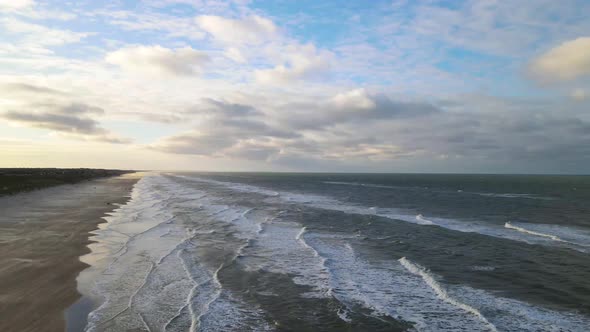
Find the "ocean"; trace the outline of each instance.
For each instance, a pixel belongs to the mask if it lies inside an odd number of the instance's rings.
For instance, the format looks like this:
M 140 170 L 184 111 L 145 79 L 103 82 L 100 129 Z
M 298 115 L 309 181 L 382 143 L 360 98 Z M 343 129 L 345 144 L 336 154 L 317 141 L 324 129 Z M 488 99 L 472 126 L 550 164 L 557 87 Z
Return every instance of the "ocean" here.
M 149 173 L 135 185 L 128 203 L 118 207 L 92 235 L 91 252 L 80 259 L 91 265 L 78 276 L 78 289 L 83 295 L 84 310 L 74 310 L 80 315 L 89 315 L 82 325 L 88 331 L 522 331 L 589 331 L 590 323 L 590 176 L 375 174 L 217 173 Z

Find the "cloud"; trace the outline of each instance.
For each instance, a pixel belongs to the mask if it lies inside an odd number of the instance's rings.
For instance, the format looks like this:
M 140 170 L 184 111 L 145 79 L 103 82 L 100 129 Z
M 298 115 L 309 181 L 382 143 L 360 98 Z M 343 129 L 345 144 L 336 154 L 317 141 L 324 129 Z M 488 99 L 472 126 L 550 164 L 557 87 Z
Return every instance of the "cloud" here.
M 192 40 L 201 40 L 206 37 L 206 33 L 200 29 L 192 17 L 181 17 L 168 15 L 161 13 L 147 13 L 132 11 L 102 11 L 98 13 L 107 19 L 109 23 L 128 31 L 148 31 L 152 33 L 165 32 L 168 38 L 186 38 Z
M 83 39 L 91 35 L 91 33 L 83 32 L 76 32 L 68 30 L 50 28 L 42 25 L 31 23 L 12 17 L 0 18 L 0 26 L 4 29 L 3 33 L 16 39 L 9 44 L 13 49 L 29 51 L 32 50 L 37 50 L 37 53 L 52 53 L 45 47 L 52 46 L 58 46 L 66 44 L 75 43 L 79 42 Z M 24 56 L 29 56 L 28 52 L 25 52 Z
M 285 112 L 278 113 L 277 117 L 285 127 L 302 130 L 326 128 L 344 124 L 365 123 L 376 121 L 398 119 L 418 118 L 442 112 L 442 110 L 427 102 L 417 102 L 398 100 L 394 100 L 383 94 L 371 94 L 362 88 L 336 94 L 336 95 L 326 100 L 320 100 L 303 104 L 297 103 L 283 105 Z M 293 116 L 295 112 L 300 116 Z
M 207 15 L 197 16 L 196 20 L 200 27 L 211 35 L 214 39 L 224 43 L 232 45 L 249 44 L 258 44 L 271 39 L 277 34 L 278 30 L 277 26 L 269 19 L 257 15 L 245 17 L 241 19 L 230 19 L 219 16 Z
M 105 114 L 105 109 L 82 102 L 72 100 L 72 96 L 64 91 L 26 83 L 4 83 L 0 85 L 2 98 L 5 103 L 0 104 L 0 119 L 14 124 L 49 130 L 62 136 L 80 140 L 89 140 L 113 143 L 127 143 L 131 140 L 119 136 L 102 127 L 95 118 Z
M 75 113 L 80 113 L 84 114 L 84 111 L 76 111 L 82 105 L 77 105 L 59 106 L 55 105 L 54 109 L 46 112 L 33 111 L 29 112 L 23 111 L 9 111 L 2 114 L 2 118 L 12 121 L 27 124 L 31 126 L 61 132 L 85 135 L 93 135 L 104 132 L 98 126 L 98 122 L 85 116 L 81 116 Z M 67 110 L 75 110 L 71 114 Z
M 40 95 L 40 94 L 47 95 L 53 95 L 62 96 L 67 94 L 59 90 L 46 87 L 38 86 L 25 83 L 0 83 L 0 89 L 3 91 L 3 95 L 27 95 L 33 93 Z
M 205 63 L 210 59 L 204 52 L 198 51 L 190 47 L 186 47 L 174 49 L 165 48 L 156 44 L 155 46 L 134 46 L 123 48 L 106 55 L 106 62 L 119 66 L 124 69 L 149 74 L 173 76 L 188 76 L 197 74 Z
M 227 102 L 228 101 L 205 98 L 199 104 L 192 107 L 183 112 L 184 116 L 196 118 L 198 125 L 191 131 L 166 137 L 151 145 L 149 148 L 165 152 L 180 154 L 188 154 L 217 157 L 244 157 L 250 154 L 259 156 L 265 154 L 261 151 L 276 151 L 276 147 L 272 147 L 272 142 L 279 140 L 296 138 L 298 134 L 267 123 L 266 115 L 251 105 Z M 248 152 L 244 151 L 242 147 L 247 147 Z
M 103 114 L 105 111 L 100 108 L 80 103 L 64 104 L 57 104 L 47 103 L 45 104 L 33 104 L 28 106 L 34 111 L 18 110 L 20 111 L 8 111 L 0 113 L 0 117 L 10 122 L 21 124 L 32 127 L 51 130 L 69 137 L 80 139 L 102 141 L 112 143 L 127 143 L 129 140 L 117 137 L 105 129 L 101 127 L 98 122 L 90 116 Z
M 283 158 L 287 155 L 304 157 L 310 155 L 331 160 L 344 160 L 348 158 L 367 158 L 373 160 L 379 160 L 394 156 L 398 157 L 415 152 L 404 151 L 393 142 L 383 142 L 374 138 L 371 131 L 374 127 L 373 121 L 410 118 L 440 112 L 440 110 L 426 103 L 415 103 L 394 101 L 382 95 L 371 95 L 362 88 L 338 94 L 325 100 L 307 104 L 287 104 L 275 107 L 270 112 L 263 112 L 255 106 L 229 102 L 224 100 L 204 99 L 198 104 L 187 110 L 182 114 L 198 117 L 197 126 L 192 131 L 166 137 L 151 145 L 150 148 L 165 152 L 180 154 L 190 154 L 213 157 L 244 158 L 250 160 L 272 160 Z M 369 130 L 365 133 L 347 127 L 353 124 Z
M 326 51 L 320 51 L 312 44 L 308 44 L 301 46 L 297 45 L 293 45 L 287 48 L 282 56 L 282 64 L 276 66 L 270 69 L 255 70 L 255 77 L 258 82 L 265 84 L 274 84 L 289 83 L 297 81 L 322 77 L 328 71 L 330 67 L 332 55 Z
M 366 90 L 361 88 L 362 89 L 357 89 L 338 94 L 332 98 L 332 101 L 336 107 L 345 108 L 368 109 L 374 108 L 376 106 L 375 102 L 371 99 Z
M 234 47 L 232 47 L 227 49 L 224 53 L 225 56 L 230 59 L 238 63 L 245 63 L 248 61 L 247 60 L 240 50 Z
M 226 100 L 205 99 L 182 114 L 199 118 L 194 129 L 183 133 L 166 137 L 150 145 L 151 149 L 169 153 L 265 162 L 271 165 L 296 166 L 315 171 L 320 167 L 339 167 L 343 165 L 378 167 L 400 163 L 420 164 L 427 163 L 435 170 L 438 165 L 463 165 L 464 169 L 486 165 L 513 165 L 513 169 L 534 163 L 556 170 L 562 167 L 553 161 L 560 160 L 572 167 L 587 159 L 587 146 L 590 142 L 590 122 L 579 114 L 584 111 L 581 103 L 568 104 L 541 102 L 537 100 L 506 99 L 475 95 L 432 103 L 419 100 L 399 100 L 380 93 L 370 93 L 364 89 L 352 89 L 313 102 L 273 103 L 264 107 L 253 104 L 234 103 Z M 564 108 L 559 114 L 553 111 L 558 108 Z
M 567 81 L 576 79 L 580 77 L 590 75 L 590 37 L 582 37 L 565 42 L 549 50 L 532 61 L 530 65 L 530 70 L 533 75 L 539 79 L 545 82 Z
M 150 148 L 161 151 L 170 153 L 212 156 L 220 156 L 222 149 L 229 147 L 235 143 L 231 138 L 231 137 L 194 132 L 176 135 L 164 138 L 161 141 L 151 145 Z
M 23 9 L 31 7 L 35 4 L 34 0 L 0 0 L 0 11 L 9 11 Z
M 426 171 L 441 159 L 467 165 L 528 163 L 533 167 L 556 164 L 558 157 L 590 166 L 588 110 L 588 77 L 579 63 L 562 56 L 561 67 L 539 66 L 562 72 L 575 65 L 567 79 L 549 71 L 542 79 L 554 79 L 561 97 L 525 84 L 518 73 L 527 59 L 555 58 L 549 47 L 561 48 L 590 30 L 590 22 L 580 15 L 590 4 L 583 0 L 526 2 L 466 0 L 450 6 L 439 1 L 396 1 L 394 10 L 389 2 L 358 12 L 357 6 L 327 4 L 286 13 L 261 8 L 221 1 L 150 0 L 132 8 L 122 1 L 105 6 L 84 4 L 61 7 L 78 15 L 70 22 L 55 21 L 51 16 L 30 16 L 57 7 L 52 1 L 38 1 L 33 7 L 13 10 L 0 18 L 0 29 L 5 37 L 0 47 L 4 81 L 22 81 L 0 86 L 0 120 L 48 130 L 77 139 L 106 139 L 115 137 L 108 124 L 129 130 L 140 142 L 151 142 L 149 148 L 169 153 L 169 167 L 174 168 L 178 160 L 207 160 L 207 167 L 223 166 L 218 158 L 234 158 L 237 162 L 222 164 L 228 168 L 267 164 L 271 170 L 276 164 L 303 167 L 308 164 L 335 170 L 342 165 L 355 165 L 348 170 L 396 170 L 400 162 L 411 160 L 417 171 Z M 505 97 L 525 93 L 537 99 L 482 96 L 473 91 L 491 91 Z M 155 76 L 113 74 L 119 68 Z M 97 34 L 77 31 L 82 26 L 94 30 Z M 81 41 L 78 47 L 57 47 Z M 564 52 L 581 57 L 583 52 Z

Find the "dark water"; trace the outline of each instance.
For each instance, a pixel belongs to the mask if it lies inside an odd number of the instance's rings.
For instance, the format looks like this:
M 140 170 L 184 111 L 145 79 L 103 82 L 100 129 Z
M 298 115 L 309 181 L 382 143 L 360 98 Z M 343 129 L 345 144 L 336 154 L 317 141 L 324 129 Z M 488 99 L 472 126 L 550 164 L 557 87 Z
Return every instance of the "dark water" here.
M 103 304 L 89 316 L 88 330 L 242 331 L 247 330 L 310 331 L 587 331 L 590 324 L 590 176 L 554 176 L 326 174 L 177 173 L 148 175 L 137 184 L 131 201 L 120 209 L 96 234 L 93 252 L 85 258 L 93 266 L 79 277 L 81 291 Z

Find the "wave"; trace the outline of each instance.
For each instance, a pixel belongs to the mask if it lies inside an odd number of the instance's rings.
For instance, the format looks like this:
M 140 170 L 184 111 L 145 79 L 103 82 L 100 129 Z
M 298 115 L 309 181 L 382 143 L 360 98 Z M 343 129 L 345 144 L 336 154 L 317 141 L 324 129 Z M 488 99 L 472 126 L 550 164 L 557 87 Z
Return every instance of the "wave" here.
M 281 191 L 274 191 L 250 185 L 244 185 L 237 183 L 212 180 L 193 177 L 183 177 L 190 180 L 209 183 L 244 192 L 251 192 L 265 194 L 271 200 L 279 200 L 283 202 L 294 204 L 301 204 L 306 206 L 328 210 L 339 211 L 350 214 L 372 215 L 398 221 L 402 221 L 420 225 L 437 226 L 460 232 L 473 232 L 489 236 L 508 239 L 527 243 L 548 245 L 547 238 L 531 232 L 514 232 L 507 230 L 509 227 L 475 221 L 465 221 L 446 218 L 431 217 L 427 219 L 421 214 L 415 215 L 407 211 L 394 208 L 367 207 L 343 202 L 333 198 L 322 195 Z M 586 247 L 590 246 L 590 232 L 579 232 L 568 227 L 563 227 L 562 232 L 573 240 L 552 240 L 560 245 L 564 245 L 574 250 L 587 252 Z M 345 182 L 333 182 L 342 185 Z
M 511 222 L 506 222 L 504 226 L 505 228 L 515 230 L 519 232 L 536 236 L 548 238 L 555 241 L 562 242 L 568 242 L 563 240 L 557 236 L 534 231 L 533 230 L 529 230 L 523 227 L 513 225 Z
M 328 184 L 339 185 L 358 186 L 375 188 L 394 189 L 411 189 L 411 188 L 400 186 L 390 186 L 386 185 L 370 184 L 354 182 L 350 182 L 332 181 L 323 181 L 323 183 Z
M 305 293 L 305 296 L 317 298 L 329 297 L 331 293 L 327 280 L 327 273 L 324 266 L 324 259 L 312 248 L 307 245 L 304 238 L 305 230 L 300 224 L 283 220 L 278 223 L 274 222 L 281 219 L 285 212 L 284 210 L 276 210 L 266 211 L 261 208 L 247 208 L 229 204 L 220 194 L 220 197 L 209 196 L 207 201 L 200 205 L 202 211 L 216 221 L 231 226 L 230 234 L 245 241 L 243 245 L 236 249 L 240 265 L 249 270 L 262 270 L 274 273 L 287 273 L 293 276 L 293 281 L 297 284 L 310 286 L 311 290 Z M 249 186 L 248 190 L 252 189 L 257 193 L 265 192 L 274 199 L 280 197 L 274 192 Z M 183 185 L 171 180 L 169 183 L 171 191 L 182 192 Z M 220 206 L 227 208 L 223 212 L 213 215 L 208 211 L 218 211 Z M 279 199 L 290 199 L 289 195 Z M 240 190 L 244 190 L 244 186 L 239 186 Z
M 429 220 L 424 218 L 422 214 L 419 214 L 415 217 L 418 222 L 423 225 L 435 225 L 435 223 Z
M 131 200 L 107 217 L 107 223 L 101 225 L 92 238 L 91 253 L 82 259 L 92 266 L 80 274 L 78 281 L 80 290 L 84 295 L 96 300 L 101 305 L 89 314 L 86 330 L 91 331 L 99 330 L 122 331 L 130 329 L 153 330 L 194 330 L 198 329 L 219 330 L 226 326 L 235 326 L 238 331 L 242 322 L 250 319 L 264 325 L 257 317 L 256 309 L 247 307 L 223 290 L 218 279 L 219 265 L 215 268 L 197 262 L 195 249 L 199 244 L 195 239 L 218 238 L 217 230 L 226 232 L 215 223 L 195 223 L 190 219 L 197 213 L 203 221 L 209 218 L 225 220 L 245 232 L 257 231 L 257 227 L 240 227 L 250 211 L 244 209 L 237 211 L 225 205 L 213 204 L 212 198 L 195 189 L 170 186 L 170 181 L 161 176 L 153 175 L 142 178 L 133 188 Z
M 232 189 L 243 192 L 250 192 L 262 194 L 268 196 L 279 196 L 281 193 L 274 191 L 254 186 L 240 183 L 232 183 Z M 216 185 L 226 185 L 228 182 L 219 181 L 200 177 L 179 175 L 169 175 L 175 177 L 188 179 Z
M 520 198 L 527 199 L 548 200 L 553 200 L 556 198 L 551 197 L 539 196 L 531 194 L 517 193 L 489 193 L 471 192 L 467 192 L 465 193 L 489 197 L 506 198 Z
M 403 257 L 398 260 L 408 271 L 421 277 L 430 288 L 434 290 L 438 297 L 444 301 L 465 311 L 475 316 L 485 324 L 488 325 L 491 331 L 497 331 L 496 327 L 488 321 L 488 319 L 482 315 L 480 311 L 471 306 L 461 302 L 449 296 L 445 289 L 441 286 L 427 270 L 420 266 L 412 262 L 405 257 Z
M 368 315 L 376 319 L 387 317 L 415 324 L 412 330 L 423 331 L 453 331 L 457 330 L 484 331 L 489 331 L 488 325 L 482 322 L 479 318 L 466 315 L 463 310 L 439 299 L 428 288 L 426 292 L 423 288 L 423 280 L 391 261 L 374 261 L 370 263 L 358 255 L 353 249 L 349 242 L 337 237 L 320 234 L 309 234 L 309 245 L 315 248 L 326 260 L 334 297 L 346 306 L 346 312 L 357 312 L 359 306 L 368 311 Z
M 301 240 L 302 237 L 306 231 L 306 227 L 302 227 L 300 231 L 296 236 L 295 239 L 297 240 Z
M 438 189 L 434 189 L 426 187 L 410 186 L 402 186 L 384 185 L 355 182 L 331 181 L 322 181 L 326 184 L 339 185 L 355 186 L 375 188 L 389 189 L 408 190 L 415 190 L 426 189 L 430 191 L 444 193 L 452 193 L 467 194 L 484 196 L 488 197 L 507 198 L 539 199 L 540 200 L 552 200 L 556 198 L 550 197 L 540 196 L 532 194 L 522 193 L 491 193 L 475 192 L 465 191 L 460 189 L 455 191 L 450 190 Z
M 349 239 L 333 234 L 306 232 L 304 236 L 307 244 L 315 249 L 325 259 L 334 298 L 346 306 L 345 312 L 356 314 L 359 306 L 369 311 L 369 315 L 376 318 L 387 317 L 405 321 L 414 325 L 413 330 L 425 332 L 444 331 L 559 331 L 584 331 L 590 320 L 586 317 L 573 313 L 554 311 L 516 300 L 500 297 L 485 291 L 462 285 L 444 285 L 433 273 L 406 258 L 402 258 L 398 261 L 380 260 L 372 257 L 370 261 L 354 250 Z
M 102 307 L 94 311 L 88 322 L 94 326 L 123 310 L 127 310 L 102 328 L 124 330 L 128 328 L 177 331 L 184 330 L 248 330 L 244 324 L 265 328 L 261 310 L 237 300 L 221 283 L 225 266 L 236 266 L 248 270 L 261 270 L 293 276 L 294 283 L 311 286 L 305 297 L 333 298 L 340 302 L 332 309 L 342 321 L 357 318 L 359 306 L 373 312 L 373 318 L 386 316 L 414 323 L 417 331 L 488 331 L 496 327 L 500 330 L 583 330 L 589 319 L 571 314 L 555 312 L 514 300 L 501 298 L 483 291 L 459 285 L 447 285 L 430 271 L 406 259 L 382 261 L 376 257 L 365 259 L 356 237 L 315 231 L 311 228 L 292 221 L 274 205 L 270 209 L 257 205 L 255 210 L 235 205 L 231 198 L 221 195 L 196 195 L 199 191 L 192 186 L 185 186 L 165 177 L 146 179 L 129 205 L 123 206 L 97 234 L 105 254 L 98 266 L 109 266 L 120 243 L 127 243 L 127 250 L 106 274 L 97 276 L 97 291 L 107 299 Z M 316 195 L 310 204 L 307 195 L 282 192 L 270 198 L 271 205 L 278 201 L 343 210 L 348 213 L 387 214 L 393 215 L 394 211 L 377 208 L 351 207 L 332 199 L 318 200 Z M 407 215 L 408 222 L 419 223 L 430 222 L 447 226 L 444 219 Z M 221 247 L 223 256 L 211 251 L 200 256 L 201 249 L 216 250 Z M 163 222 L 170 219 L 169 213 L 176 214 L 170 223 Z M 122 231 L 130 236 L 123 236 L 117 231 Z M 163 191 L 155 196 L 153 190 Z M 131 237 L 142 232 L 129 243 Z

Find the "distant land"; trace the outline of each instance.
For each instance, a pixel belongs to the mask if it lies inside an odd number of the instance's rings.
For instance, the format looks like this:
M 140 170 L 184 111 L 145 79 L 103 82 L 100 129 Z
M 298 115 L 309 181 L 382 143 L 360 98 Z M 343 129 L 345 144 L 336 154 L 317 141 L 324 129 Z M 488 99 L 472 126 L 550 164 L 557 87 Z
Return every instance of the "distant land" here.
M 0 168 L 0 196 L 12 194 L 25 191 L 29 191 L 64 184 L 71 184 L 87 180 L 104 177 L 121 175 L 136 172 L 132 170 L 91 169 L 85 168 L 68 169 L 54 168 Z

